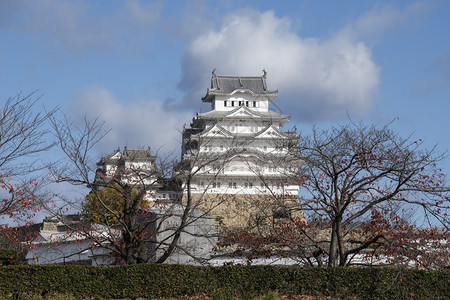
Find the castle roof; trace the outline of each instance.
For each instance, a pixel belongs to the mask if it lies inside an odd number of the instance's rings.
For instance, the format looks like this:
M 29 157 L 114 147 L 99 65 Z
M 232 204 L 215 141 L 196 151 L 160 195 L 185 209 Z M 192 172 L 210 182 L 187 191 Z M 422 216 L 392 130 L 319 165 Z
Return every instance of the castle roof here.
M 284 115 L 270 110 L 266 111 L 254 111 L 244 106 L 242 106 L 230 111 L 220 111 L 214 110 L 204 113 L 198 113 L 196 117 L 200 119 L 221 119 L 225 118 L 230 119 L 241 119 L 244 117 L 248 118 L 265 119 L 276 121 L 280 121 L 282 120 L 286 122 L 291 118 L 287 115 Z M 243 114 L 237 114 L 240 110 Z M 248 115 L 244 114 L 245 111 Z
M 203 102 L 211 102 L 216 95 L 231 95 L 238 91 L 247 92 L 253 95 L 259 95 L 270 96 L 270 98 L 274 98 L 278 92 L 277 90 L 270 90 L 268 87 L 266 75 L 268 73 L 264 70 L 264 75 L 259 77 L 226 76 L 218 75 L 215 74 L 215 68 L 212 73 L 211 84 L 211 88 L 208 89 L 206 96 L 202 98 Z
M 137 162 L 140 161 L 153 161 L 157 158 L 156 157 L 151 155 L 150 146 L 146 149 L 128 149 L 125 146 L 123 151 L 120 151 L 120 148 L 115 151 L 111 154 L 101 158 L 100 162 L 96 165 L 99 165 L 107 163 L 115 163 L 120 160 L 131 161 Z
M 150 148 L 146 149 L 127 149 L 125 146 L 123 153 L 123 158 L 125 159 L 129 159 L 133 161 L 145 160 L 154 158 L 151 154 Z

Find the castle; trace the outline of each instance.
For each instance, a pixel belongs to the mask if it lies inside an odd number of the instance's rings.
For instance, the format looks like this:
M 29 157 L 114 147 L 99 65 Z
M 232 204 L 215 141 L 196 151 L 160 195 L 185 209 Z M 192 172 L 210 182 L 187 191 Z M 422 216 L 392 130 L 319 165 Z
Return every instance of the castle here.
M 261 77 L 217 76 L 214 69 L 212 74 L 211 85 L 202 101 L 211 104 L 211 110 L 205 113 L 198 113 L 193 119 L 190 128 L 184 128 L 182 136 L 182 161 L 189 174 L 189 186 L 184 186 L 185 200 L 188 192 L 194 202 L 198 203 L 202 211 L 222 219 L 227 226 L 243 226 L 250 218 L 272 216 L 287 217 L 294 211 L 299 212 L 298 203 L 299 182 L 295 178 L 302 163 L 297 154 L 298 137 L 296 131 L 285 131 L 281 128 L 290 120 L 289 116 L 270 110 L 269 106 L 279 92 L 268 87 L 266 70 Z
M 151 205 L 147 208 L 155 237 L 153 242 L 147 245 L 150 259 L 161 257 L 178 228 L 181 219 L 187 215 L 188 220 L 182 231 L 175 251 L 166 262 L 177 263 L 198 263 L 193 257 L 208 259 L 217 245 L 217 231 L 257 227 L 259 222 L 281 222 L 292 217 L 301 215 L 298 198 L 299 183 L 297 174 L 302 162 L 298 155 L 298 137 L 296 131 L 286 131 L 282 129 L 291 117 L 268 109 L 270 104 L 277 95 L 278 91 L 269 89 L 265 72 L 259 77 L 217 76 L 213 70 L 210 87 L 202 100 L 211 104 L 211 110 L 205 113 L 198 113 L 188 128 L 183 128 L 181 162 L 174 170 L 174 178 L 167 178 L 161 175 L 156 165 L 156 158 L 149 149 L 118 149 L 100 160 L 93 185 L 97 191 L 114 183 L 122 183 L 145 192 L 145 197 Z M 67 219 L 59 217 L 44 219 L 44 226 L 35 242 L 36 247 L 27 254 L 28 263 L 70 263 L 111 264 L 109 247 L 95 247 L 90 237 L 67 231 Z M 108 237 L 112 228 L 104 224 L 94 235 Z
M 156 157 L 151 154 L 149 149 L 142 150 L 120 149 L 105 157 L 98 164 L 99 168 L 97 178 L 109 178 L 117 168 L 131 171 L 132 176 L 120 176 L 125 180 L 145 187 L 147 191 L 147 199 L 151 201 L 162 199 L 178 202 L 181 197 L 184 205 L 189 204 L 193 209 L 214 217 L 226 227 L 241 227 L 260 219 L 288 218 L 300 212 L 298 197 L 299 184 L 298 177 L 298 170 L 302 163 L 298 156 L 298 136 L 296 130 L 286 131 L 282 129 L 291 117 L 270 109 L 270 104 L 277 95 L 279 91 L 269 89 L 265 70 L 262 76 L 250 77 L 216 75 L 214 70 L 212 74 L 211 85 L 202 101 L 211 105 L 211 110 L 205 113 L 197 113 L 189 127 L 183 129 L 182 136 L 181 163 L 175 176 L 180 178 L 184 185 L 178 189 L 169 188 L 160 182 L 155 165 Z M 182 189 L 183 196 L 179 195 Z
M 281 128 L 289 121 L 290 117 L 270 109 L 270 104 L 278 94 L 278 90 L 271 90 L 268 85 L 266 71 L 260 76 L 250 77 L 217 75 L 214 69 L 211 79 L 211 86 L 201 101 L 211 104 L 211 110 L 205 113 L 197 113 L 189 127 L 183 129 L 182 136 L 181 163 L 178 169 L 178 176 L 183 179 L 184 205 L 187 198 L 191 198 L 191 206 L 195 209 L 223 220 L 227 226 L 242 226 L 252 217 L 285 218 L 298 211 L 298 170 L 302 162 L 298 156 L 298 138 L 296 130 L 286 131 Z M 98 164 L 98 178 L 113 173 L 119 166 L 135 175 L 144 174 L 134 179 L 134 184 L 146 186 L 148 200 L 164 199 L 173 201 L 180 200 L 179 189 L 165 188 L 159 180 L 155 165 L 155 157 L 150 153 L 150 149 L 132 150 L 126 148 L 122 151 L 118 150 L 103 158 Z M 129 181 L 133 178 L 123 178 Z

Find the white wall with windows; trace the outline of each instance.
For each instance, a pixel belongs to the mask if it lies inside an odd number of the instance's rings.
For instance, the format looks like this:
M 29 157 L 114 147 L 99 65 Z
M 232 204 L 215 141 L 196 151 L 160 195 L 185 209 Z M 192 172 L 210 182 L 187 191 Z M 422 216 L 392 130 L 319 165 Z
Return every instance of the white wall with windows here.
M 230 97 L 228 96 L 216 96 L 215 101 L 212 102 L 212 109 L 219 111 L 230 111 L 238 107 L 245 106 L 250 108 L 256 111 L 268 111 L 269 105 L 269 101 L 267 98 L 263 98 L 249 94 L 240 93 L 236 93 Z

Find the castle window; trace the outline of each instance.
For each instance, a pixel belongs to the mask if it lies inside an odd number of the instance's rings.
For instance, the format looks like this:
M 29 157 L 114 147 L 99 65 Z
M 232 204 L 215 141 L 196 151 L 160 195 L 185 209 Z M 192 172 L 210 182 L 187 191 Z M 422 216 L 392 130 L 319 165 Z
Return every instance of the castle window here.
M 257 105 L 256 101 L 253 101 L 253 107 L 257 107 Z
M 246 102 L 246 106 L 248 107 L 249 106 L 249 102 L 247 100 Z
M 231 101 L 232 105 L 230 106 L 234 107 L 234 102 L 236 101 Z
M 224 103 L 224 107 L 227 107 L 227 101 L 225 99 Z

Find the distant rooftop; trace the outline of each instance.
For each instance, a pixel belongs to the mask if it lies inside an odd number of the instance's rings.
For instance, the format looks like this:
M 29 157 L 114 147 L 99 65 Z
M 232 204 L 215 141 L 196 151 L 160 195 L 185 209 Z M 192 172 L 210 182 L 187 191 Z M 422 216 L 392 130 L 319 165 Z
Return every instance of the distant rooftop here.
M 277 90 L 270 90 L 268 87 L 266 75 L 267 75 L 267 71 L 263 70 L 263 75 L 259 77 L 228 76 L 216 75 L 215 68 L 212 72 L 211 84 L 211 88 L 207 89 L 207 95 L 201 99 L 205 102 L 211 102 L 215 95 L 229 95 L 233 94 L 236 90 L 245 90 L 249 91 L 253 94 L 258 95 L 271 95 L 275 96 L 278 92 Z
M 125 147 L 123 153 L 123 158 L 127 158 L 133 160 L 143 160 L 147 159 L 152 158 L 150 147 L 147 148 L 149 149 L 127 149 L 127 147 Z
M 151 151 L 149 146 L 147 149 L 129 149 L 126 146 L 122 152 L 119 148 L 111 154 L 106 156 L 102 158 L 98 164 L 98 165 L 101 164 L 114 162 L 119 160 L 134 161 L 153 161 L 157 158 L 156 157 L 151 155 Z

